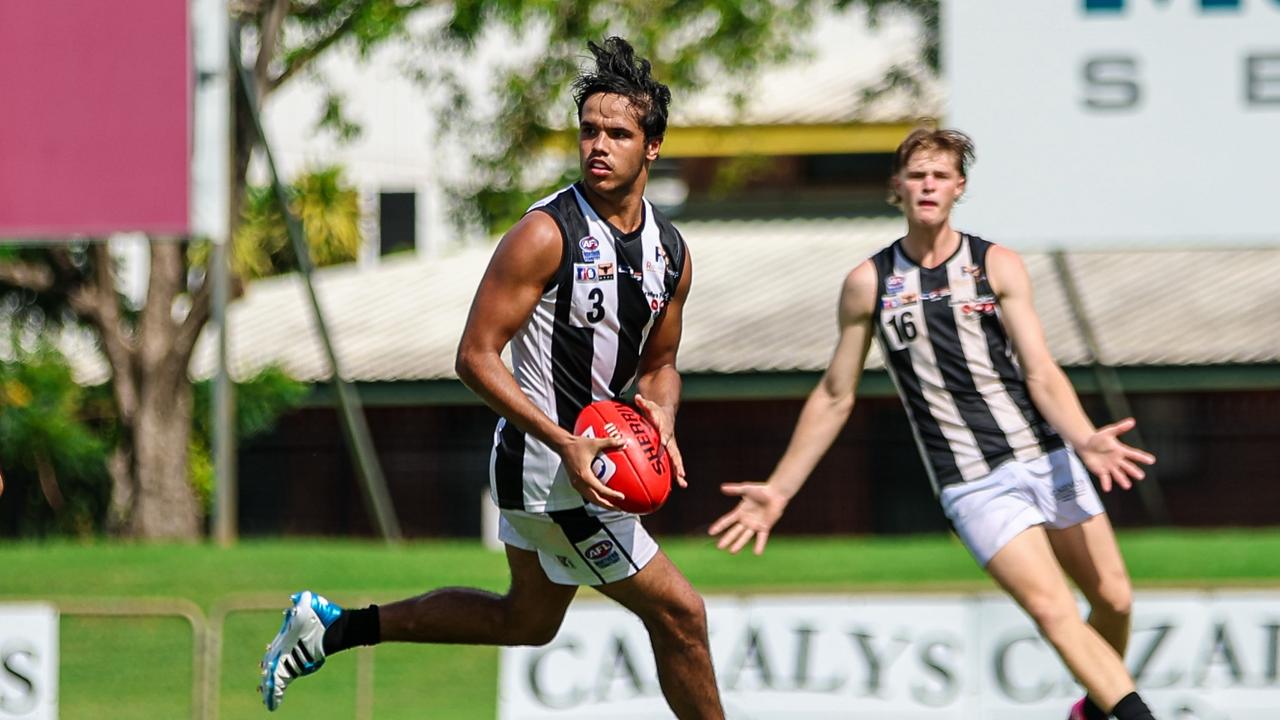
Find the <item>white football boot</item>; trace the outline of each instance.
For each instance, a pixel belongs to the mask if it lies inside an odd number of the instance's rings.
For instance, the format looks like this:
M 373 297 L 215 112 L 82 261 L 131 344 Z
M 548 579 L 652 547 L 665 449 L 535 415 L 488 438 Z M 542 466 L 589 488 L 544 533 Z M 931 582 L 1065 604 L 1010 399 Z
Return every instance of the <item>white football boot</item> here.
M 307 589 L 291 596 L 292 606 L 284 611 L 284 621 L 278 633 L 268 647 L 260 665 L 262 678 L 259 687 L 263 701 L 269 711 L 275 711 L 282 703 L 285 690 L 288 684 L 299 677 L 313 673 L 324 664 L 323 638 L 325 631 L 343 612 L 341 607 Z

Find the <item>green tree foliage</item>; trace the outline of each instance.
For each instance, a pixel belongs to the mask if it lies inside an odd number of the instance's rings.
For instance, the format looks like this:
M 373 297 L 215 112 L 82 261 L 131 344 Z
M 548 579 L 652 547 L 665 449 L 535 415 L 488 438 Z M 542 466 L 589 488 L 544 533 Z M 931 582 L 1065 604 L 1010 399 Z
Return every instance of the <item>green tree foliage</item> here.
M 19 350 L 14 360 L 0 362 L 0 464 L 5 472 L 6 492 L 0 499 L 0 533 L 29 535 L 60 534 L 88 536 L 100 531 L 108 507 L 110 484 L 106 464 L 109 447 L 93 426 L 100 413 L 111 409 L 100 393 L 87 391 L 75 382 L 66 360 L 59 352 L 46 344 L 31 351 Z
M 532 201 L 578 174 L 569 157 L 556 173 L 529 161 L 550 146 L 571 146 L 577 119 L 567 90 L 585 56 L 585 41 L 611 35 L 627 37 L 641 55 L 652 60 L 655 74 L 672 88 L 674 108 L 694 90 L 718 89 L 740 105 L 753 90 L 752 83 L 760 71 L 810 51 L 798 42 L 819 11 L 865 9 L 873 25 L 892 12 L 917 17 L 923 30 L 918 61 L 891 67 L 883 80 L 864 89 L 865 100 L 895 89 L 918 90 L 924 74 L 938 69 L 938 0 L 789 0 L 746 0 L 698 2 L 663 0 L 604 2 L 597 0 L 552 0 L 536 2 L 477 0 L 454 3 L 451 17 L 441 30 L 419 40 L 429 51 L 415 75 L 426 84 L 445 87 L 448 102 L 439 114 L 444 128 L 475 155 L 468 181 L 449 190 L 467 222 L 477 223 L 494 232 L 520 216 Z M 441 51 L 470 58 L 483 34 L 502 28 L 518 38 L 532 34 L 545 39 L 545 50 L 532 59 L 500 68 L 493 80 L 497 112 L 473 107 L 474 91 L 462 77 L 441 71 L 431 52 Z
M 362 242 L 360 206 L 357 190 L 346 182 L 341 167 L 332 166 L 304 172 L 288 189 L 291 200 L 290 209 L 301 221 L 311 260 L 316 267 L 355 261 Z M 248 186 L 241 212 L 241 220 L 233 241 L 232 263 L 234 273 L 244 281 L 296 271 L 298 262 L 288 235 L 285 222 L 272 188 L 268 186 Z M 193 265 L 204 266 L 208 261 L 210 246 L 206 242 L 193 245 L 190 254 Z
M 271 431 L 284 413 L 298 406 L 310 390 L 307 384 L 294 380 L 278 367 L 268 367 L 252 378 L 235 385 L 235 431 L 239 441 L 247 440 Z M 214 476 L 211 452 L 212 444 L 211 412 L 212 402 L 212 381 L 201 381 L 194 385 L 194 428 L 188 448 L 191 481 L 206 512 L 211 510 Z
M 260 43 L 257 66 L 264 98 L 330 48 L 348 40 L 362 58 L 391 40 L 410 42 L 418 50 L 406 70 L 442 100 L 436 114 L 451 143 L 461 144 L 472 157 L 467 179 L 449 190 L 464 223 L 477 223 L 491 230 L 505 226 L 546 190 L 574 176 L 576 168 L 552 169 L 530 161 L 551 146 L 564 146 L 576 125 L 567 89 L 586 54 L 584 42 L 615 34 L 628 38 L 640 54 L 653 60 L 655 74 L 671 87 L 677 103 L 692 91 L 712 86 L 741 101 L 752 91 L 752 81 L 762 69 L 809 51 L 799 41 L 819 11 L 865 9 L 873 25 L 889 14 L 907 14 L 919 19 L 923 34 L 917 62 L 891 67 L 883 81 L 865 89 L 867 99 L 896 88 L 918 89 L 923 74 L 938 68 L 938 0 L 543 0 L 459 0 L 451 4 L 420 0 L 323 0 L 290 3 L 288 12 L 271 13 L 284 1 L 241 2 L 240 20 L 279 40 Z M 486 88 L 476 88 L 473 70 L 488 37 L 497 33 L 538 50 L 495 68 Z M 341 93 L 327 87 L 318 125 L 343 140 L 359 136 L 359 122 L 351 118 Z M 409 22 L 416 13 L 431 8 L 443 19 L 435 22 Z M 280 60 L 274 64 L 263 61 L 264 48 Z M 324 77 L 314 73 L 309 78 L 325 86 Z M 492 102 L 476 102 L 483 95 Z
M 120 429 L 107 387 L 83 387 L 76 383 L 66 360 L 57 350 L 46 344 L 33 351 L 19 351 L 15 360 L 0 362 L 0 464 L 5 476 L 5 492 L 0 497 L 0 535 L 37 536 L 55 534 L 89 537 L 103 530 L 109 505 L 110 481 L 107 470 L 109 452 L 118 439 Z M 272 430 L 283 414 L 298 405 L 310 389 L 274 366 L 237 385 L 235 431 L 239 440 L 247 440 Z M 190 480 L 206 512 L 212 493 L 211 433 L 209 429 L 211 382 L 201 381 L 194 386 L 194 428 L 188 450 Z

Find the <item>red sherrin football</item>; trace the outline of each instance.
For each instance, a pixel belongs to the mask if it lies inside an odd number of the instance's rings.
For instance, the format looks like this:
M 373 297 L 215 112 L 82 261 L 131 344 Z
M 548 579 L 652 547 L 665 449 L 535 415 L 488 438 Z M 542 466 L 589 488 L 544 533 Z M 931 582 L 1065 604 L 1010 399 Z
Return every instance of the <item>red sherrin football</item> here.
M 624 494 L 625 498 L 614 502 L 620 509 L 637 514 L 646 514 L 655 511 L 665 502 L 671 489 L 673 470 L 672 465 L 656 428 L 635 407 L 613 400 L 595 401 L 583 408 L 576 421 L 574 430 L 575 434 L 593 437 L 619 437 L 629 441 L 625 447 L 606 451 L 593 460 L 592 469 L 605 485 Z

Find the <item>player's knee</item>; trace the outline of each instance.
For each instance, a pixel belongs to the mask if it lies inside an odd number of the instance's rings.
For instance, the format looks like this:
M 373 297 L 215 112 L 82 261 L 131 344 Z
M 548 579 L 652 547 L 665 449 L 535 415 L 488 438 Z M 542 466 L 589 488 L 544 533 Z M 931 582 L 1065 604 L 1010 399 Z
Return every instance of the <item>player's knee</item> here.
M 665 633 L 685 643 L 692 644 L 703 642 L 707 634 L 707 627 L 705 603 L 695 592 L 673 598 L 662 606 L 650 621 L 650 625 L 656 625 Z
M 515 623 L 509 624 L 510 631 L 507 644 L 515 646 L 540 646 L 551 642 L 559 630 L 560 622 L 558 618 L 553 620 L 545 618 L 532 617 L 516 618 Z
M 517 602 L 509 595 L 503 605 L 503 644 L 510 646 L 540 646 L 549 643 L 556 635 L 563 621 L 563 611 L 558 613 L 526 602 Z
M 1128 578 L 1124 577 L 1104 584 L 1101 588 L 1097 598 L 1092 601 L 1092 608 L 1094 612 L 1101 612 L 1114 617 L 1127 618 L 1131 615 L 1133 601 L 1132 588 Z
M 545 645 L 551 642 L 557 634 L 559 628 L 559 624 L 544 623 L 530 628 L 522 645 L 537 646 Z
M 1050 598 L 1029 600 L 1025 605 L 1026 611 L 1044 635 L 1051 640 L 1072 623 L 1082 623 L 1081 618 L 1073 603 L 1066 603 Z

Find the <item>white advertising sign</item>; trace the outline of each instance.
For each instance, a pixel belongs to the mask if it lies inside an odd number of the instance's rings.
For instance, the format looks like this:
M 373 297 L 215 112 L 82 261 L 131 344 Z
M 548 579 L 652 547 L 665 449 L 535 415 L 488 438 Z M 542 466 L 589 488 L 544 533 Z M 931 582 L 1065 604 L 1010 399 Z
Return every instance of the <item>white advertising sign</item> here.
M 1148 246 L 1251 246 L 1280 244 L 1280 222 L 1276 218 L 1280 145 L 1274 138 L 1280 126 L 1280 0 L 1057 0 L 1053 2 L 945 0 L 942 21 L 943 70 L 949 87 L 951 109 L 945 123 L 970 133 L 976 142 L 978 159 L 970 175 L 967 197 L 956 210 L 956 226 L 1016 248 Z
M 55 720 L 58 716 L 58 615 L 53 607 L 43 605 L 13 604 L 0 606 L 0 720 Z
M 858 717 L 910 720 L 1008 720 L 1062 716 L 1083 693 L 1022 613 L 1007 597 L 995 595 L 709 597 L 708 608 L 713 658 L 728 718 L 759 720 L 811 720 Z M 1186 720 L 1275 720 L 1280 704 L 1280 592 L 1139 593 L 1128 662 L 1141 691 L 1159 717 Z M 557 637 L 545 647 L 503 649 L 500 659 L 499 720 L 578 720 L 607 717 L 613 720 L 637 720 L 671 716 L 661 696 L 647 634 L 637 618 L 609 603 L 577 603 L 570 610 Z

